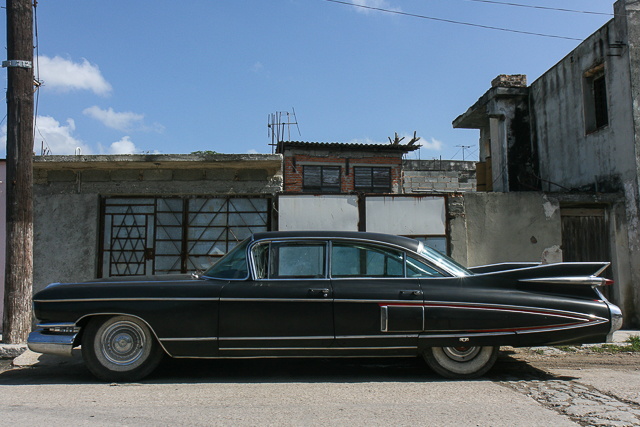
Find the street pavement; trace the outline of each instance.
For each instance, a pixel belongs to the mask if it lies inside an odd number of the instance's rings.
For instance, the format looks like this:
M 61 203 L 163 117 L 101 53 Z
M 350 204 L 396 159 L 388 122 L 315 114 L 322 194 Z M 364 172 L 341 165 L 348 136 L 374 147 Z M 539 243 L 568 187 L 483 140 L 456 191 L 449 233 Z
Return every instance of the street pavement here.
M 94 378 L 85 367 L 78 352 L 71 358 L 27 352 L 15 359 L 13 368 L 0 373 L 0 426 L 20 424 L 45 424 L 49 427 L 68 426 L 308 426 L 315 425 L 362 426 L 366 425 L 519 426 L 574 426 L 583 425 L 628 426 L 640 425 L 640 371 L 611 369 L 597 366 L 586 369 L 540 369 L 532 364 L 512 358 L 506 350 L 486 378 L 472 381 L 447 381 L 432 373 L 420 359 L 314 359 L 202 360 L 168 359 L 146 380 L 130 384 L 102 383 Z M 632 331 L 616 335 L 616 341 L 623 342 Z

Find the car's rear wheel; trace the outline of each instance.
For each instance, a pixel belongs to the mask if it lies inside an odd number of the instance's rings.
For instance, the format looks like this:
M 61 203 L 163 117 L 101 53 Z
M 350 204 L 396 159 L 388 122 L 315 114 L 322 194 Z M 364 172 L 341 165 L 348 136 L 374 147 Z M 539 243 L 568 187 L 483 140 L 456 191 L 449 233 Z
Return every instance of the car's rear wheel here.
M 424 351 L 423 356 L 428 365 L 437 373 L 447 378 L 456 379 L 468 379 L 480 377 L 488 371 L 494 364 L 498 355 L 499 347 L 484 346 L 486 347 L 434 347 L 428 348 Z
M 86 327 L 82 339 L 82 354 L 86 365 L 95 376 L 104 381 L 136 381 L 150 374 L 159 364 L 163 356 L 163 351 L 159 344 L 147 325 L 138 318 L 124 316 L 106 317 L 93 318 Z

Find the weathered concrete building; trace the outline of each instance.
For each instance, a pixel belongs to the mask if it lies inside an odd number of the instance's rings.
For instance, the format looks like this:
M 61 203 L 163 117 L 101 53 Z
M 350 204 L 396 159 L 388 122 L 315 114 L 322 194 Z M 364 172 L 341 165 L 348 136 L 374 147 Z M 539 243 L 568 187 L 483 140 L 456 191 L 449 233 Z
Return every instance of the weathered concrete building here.
M 34 290 L 39 290 L 51 282 L 77 281 L 110 276 L 179 273 L 205 268 L 252 232 L 272 230 L 273 198 L 282 188 L 282 155 L 217 155 L 127 155 L 105 156 L 48 156 L 34 158 Z
M 528 86 L 524 75 L 500 76 L 492 82 L 492 87 L 466 112 L 453 122 L 453 127 L 480 129 L 480 160 L 477 166 L 478 190 L 492 192 L 465 195 L 458 227 L 453 233 L 467 254 L 452 252 L 460 260 L 466 258 L 469 265 L 506 260 L 507 254 L 513 260 L 534 261 L 542 248 L 545 260 L 560 258 L 565 261 L 610 261 L 613 265 L 607 272 L 617 282 L 608 296 L 622 308 L 628 326 L 640 326 L 640 232 L 639 228 L 640 136 L 640 44 L 640 3 L 630 0 L 619 0 L 614 5 L 615 17 L 583 42 L 557 64 Z M 483 242 L 483 252 L 473 250 L 479 239 Z

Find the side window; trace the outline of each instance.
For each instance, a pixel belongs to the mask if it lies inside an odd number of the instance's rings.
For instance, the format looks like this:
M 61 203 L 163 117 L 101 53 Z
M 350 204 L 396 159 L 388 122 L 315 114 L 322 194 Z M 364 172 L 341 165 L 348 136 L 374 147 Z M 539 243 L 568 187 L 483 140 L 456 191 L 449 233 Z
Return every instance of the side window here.
M 332 257 L 331 276 L 335 278 L 346 277 L 404 277 L 404 253 L 396 250 L 370 245 L 360 244 L 355 243 L 334 243 L 332 247 Z
M 407 277 L 443 277 L 443 274 L 427 264 L 423 262 L 410 257 L 407 257 Z
M 288 243 L 273 243 L 259 245 L 254 248 L 252 254 L 256 268 L 257 279 L 322 278 L 326 277 L 325 267 L 326 251 L 326 243 L 300 243 L 296 242 Z
M 203 276 L 222 279 L 245 279 L 248 275 L 246 252 L 246 248 L 250 240 L 246 239 L 223 257 L 219 261 L 206 271 L 203 274 Z

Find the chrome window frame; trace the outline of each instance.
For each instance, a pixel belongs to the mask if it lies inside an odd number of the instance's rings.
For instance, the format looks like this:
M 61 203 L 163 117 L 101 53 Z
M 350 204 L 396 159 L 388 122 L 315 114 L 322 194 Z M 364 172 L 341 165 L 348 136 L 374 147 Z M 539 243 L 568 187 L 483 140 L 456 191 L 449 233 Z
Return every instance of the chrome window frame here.
M 444 279 L 463 276 L 459 276 L 453 271 L 449 269 L 444 265 L 424 256 L 419 252 L 413 251 L 403 246 L 393 244 L 376 240 L 356 238 L 311 237 L 302 237 L 280 238 L 253 240 L 252 236 L 252 240 L 247 247 L 247 257 L 249 276 L 255 281 L 296 281 L 303 280 L 318 281 L 335 279 L 336 280 L 361 280 L 365 279 L 370 280 L 413 280 L 421 278 L 432 280 Z M 258 278 L 257 271 L 252 252 L 254 247 L 261 244 L 300 242 L 298 243 L 324 241 L 326 245 L 325 266 L 325 278 L 310 278 L 306 279 L 294 278 L 288 279 L 282 278 L 278 279 Z M 334 242 L 355 242 L 399 250 L 403 255 L 404 260 L 403 265 L 403 276 L 390 276 L 376 277 L 358 276 L 333 278 L 331 275 L 331 251 Z M 407 277 L 407 269 L 406 262 L 409 255 L 420 260 L 424 260 L 428 265 L 433 266 L 434 269 L 444 274 L 441 277 L 431 276 Z M 422 242 L 418 241 L 418 251 L 421 251 L 424 246 Z M 241 279 L 233 279 L 237 281 Z

